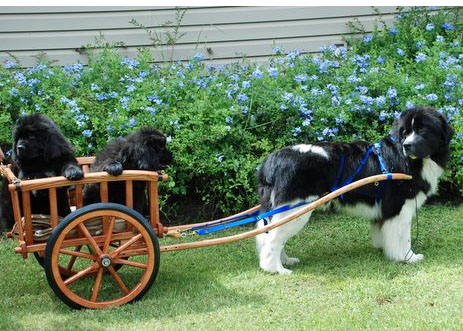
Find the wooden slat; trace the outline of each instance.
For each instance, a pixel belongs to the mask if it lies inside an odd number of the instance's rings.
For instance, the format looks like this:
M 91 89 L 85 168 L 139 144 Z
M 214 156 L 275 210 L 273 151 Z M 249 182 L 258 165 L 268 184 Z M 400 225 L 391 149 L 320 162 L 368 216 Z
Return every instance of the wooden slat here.
M 18 227 L 19 236 L 18 237 L 19 241 L 24 241 L 24 231 L 21 220 L 21 210 L 19 202 L 19 196 L 18 192 L 14 189 L 12 191 L 10 188 L 10 193 L 12 197 L 12 203 L 14 218 L 15 222 Z
M 106 182 L 101 182 L 99 192 L 100 190 L 100 196 L 101 202 L 108 202 L 108 183 Z
M 57 193 L 56 188 L 51 188 L 47 191 L 49 191 L 50 212 L 50 220 L 51 226 L 53 229 L 57 226 L 58 222 L 58 210 L 57 197 Z
M 19 185 L 22 191 L 27 191 L 43 189 L 47 189 L 53 187 L 64 187 L 72 185 L 86 184 L 103 182 L 118 181 L 129 180 L 152 181 L 158 181 L 159 177 L 158 173 L 150 171 L 136 170 L 124 170 L 124 173 L 118 176 L 114 176 L 110 175 L 106 172 L 98 172 L 85 174 L 84 179 L 73 181 L 71 181 L 62 176 L 53 177 L 28 180 L 21 181 Z M 15 189 L 15 185 L 13 183 L 8 185 L 10 191 Z M 166 175 L 162 175 L 162 181 L 166 181 L 169 177 Z
M 126 197 L 126 206 L 130 208 L 133 208 L 133 181 L 129 180 L 128 179 L 125 183 Z
M 164 231 L 163 226 L 160 220 L 159 207 L 159 203 L 157 186 L 157 182 L 149 182 L 148 186 L 149 198 L 149 212 L 150 222 L 153 228 L 157 228 L 157 233 L 158 237 L 163 237 Z
M 77 184 L 76 186 L 75 184 L 75 194 L 76 204 L 76 208 L 82 208 L 83 204 L 83 187 L 81 184 Z
M 30 196 L 30 192 L 22 192 L 22 196 L 23 212 L 25 223 L 25 240 L 27 245 L 32 244 L 33 242 L 32 222 L 31 215 L 31 207 Z

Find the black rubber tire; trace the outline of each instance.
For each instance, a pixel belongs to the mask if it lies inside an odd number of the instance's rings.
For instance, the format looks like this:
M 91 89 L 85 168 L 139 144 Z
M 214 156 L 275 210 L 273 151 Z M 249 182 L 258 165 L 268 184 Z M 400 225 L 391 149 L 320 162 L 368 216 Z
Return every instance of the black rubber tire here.
M 136 297 L 125 303 L 132 303 L 142 298 L 150 288 L 156 279 L 158 273 L 160 262 L 160 251 L 158 239 L 151 225 L 141 214 L 134 210 L 123 205 L 114 203 L 96 203 L 81 208 L 73 212 L 64 218 L 60 223 L 53 231 L 47 242 L 44 258 L 44 267 L 47 279 L 50 286 L 55 293 L 65 304 L 74 309 L 88 308 L 93 309 L 93 307 L 86 307 L 74 301 L 65 294 L 59 287 L 55 279 L 52 269 L 52 255 L 56 241 L 57 241 L 61 233 L 71 222 L 85 214 L 97 211 L 106 210 L 111 210 L 120 212 L 128 215 L 137 220 L 142 227 L 146 230 L 150 238 L 147 243 L 153 245 L 154 257 L 154 267 L 147 283 L 140 293 L 137 294 Z

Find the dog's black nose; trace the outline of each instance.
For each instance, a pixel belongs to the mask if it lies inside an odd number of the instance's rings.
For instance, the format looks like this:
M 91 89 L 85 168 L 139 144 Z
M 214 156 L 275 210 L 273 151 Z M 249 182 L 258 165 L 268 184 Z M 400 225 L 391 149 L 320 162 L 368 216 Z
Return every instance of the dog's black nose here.
M 403 148 L 406 150 L 410 150 L 412 147 L 412 143 L 408 142 L 407 142 L 403 144 Z

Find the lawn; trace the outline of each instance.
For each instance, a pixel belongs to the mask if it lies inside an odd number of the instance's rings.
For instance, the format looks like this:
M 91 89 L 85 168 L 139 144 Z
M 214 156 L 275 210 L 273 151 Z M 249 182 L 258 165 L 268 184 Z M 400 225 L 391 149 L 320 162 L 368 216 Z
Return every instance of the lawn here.
M 414 265 L 386 261 L 379 250 L 372 248 L 369 241 L 369 224 L 365 220 L 338 215 L 318 213 L 298 236 L 288 242 L 287 253 L 301 259 L 300 265 L 292 267 L 294 273 L 289 276 L 270 275 L 259 270 L 253 239 L 227 245 L 161 254 L 160 272 L 157 281 L 143 299 L 134 304 L 102 311 L 83 310 L 72 311 L 57 298 L 49 287 L 44 273 L 33 257 L 25 260 L 13 253 L 14 241 L 0 239 L 0 329 L 19 330 L 25 329 L 44 330 L 114 330 L 245 329 L 249 330 L 286 329 L 463 329 L 463 206 L 426 206 L 419 211 L 419 239 L 412 242 L 416 252 L 425 254 L 425 261 Z

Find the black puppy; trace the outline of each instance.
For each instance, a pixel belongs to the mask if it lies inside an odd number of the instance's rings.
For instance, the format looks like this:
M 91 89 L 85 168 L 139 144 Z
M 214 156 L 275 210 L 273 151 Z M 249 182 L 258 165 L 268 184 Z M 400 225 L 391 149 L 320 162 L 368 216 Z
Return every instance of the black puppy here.
M 108 143 L 108 145 L 96 155 L 96 161 L 91 167 L 91 172 L 105 171 L 112 175 L 117 176 L 121 174 L 123 170 L 146 170 L 155 171 L 165 169 L 173 160 L 172 154 L 166 147 L 166 138 L 164 134 L 152 128 L 147 127 L 139 130 L 124 137 L 117 138 Z M 143 213 L 146 206 L 146 196 L 145 194 L 146 182 L 135 181 L 133 185 L 133 198 L 134 204 L 133 208 L 137 211 Z M 125 204 L 125 186 L 124 182 L 110 182 L 108 185 L 108 193 L 109 201 L 121 204 Z M 100 202 L 99 188 L 98 184 L 88 184 L 84 189 L 84 204 L 87 205 L 93 203 Z
M 84 177 L 83 171 L 77 163 L 73 146 L 65 137 L 53 121 L 45 115 L 39 114 L 33 114 L 25 116 L 19 118 L 15 124 L 13 132 L 12 166 L 14 174 L 21 180 L 58 176 L 63 176 L 71 180 L 78 180 Z M 33 214 L 50 214 L 48 194 L 47 190 L 32 191 L 31 198 L 31 209 Z M 1 216 L 3 224 L 9 229 L 14 222 L 13 218 L 10 194 L 7 189 L 8 183 L 5 179 L 2 186 L 2 211 Z M 63 217 L 67 215 L 71 212 L 68 201 L 66 188 L 57 189 L 58 214 Z

